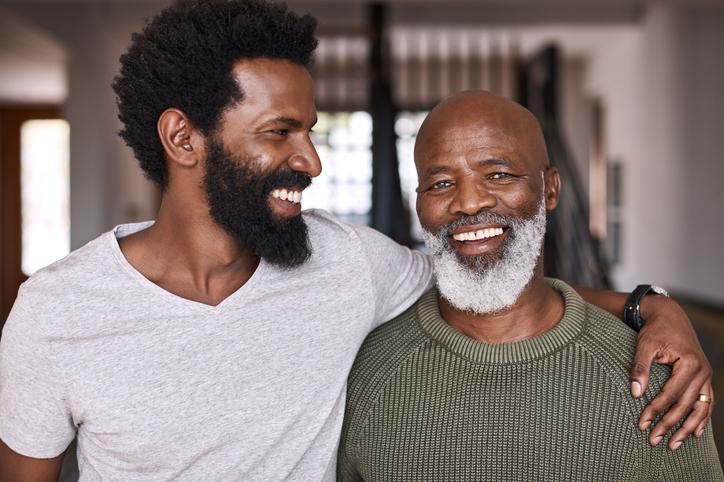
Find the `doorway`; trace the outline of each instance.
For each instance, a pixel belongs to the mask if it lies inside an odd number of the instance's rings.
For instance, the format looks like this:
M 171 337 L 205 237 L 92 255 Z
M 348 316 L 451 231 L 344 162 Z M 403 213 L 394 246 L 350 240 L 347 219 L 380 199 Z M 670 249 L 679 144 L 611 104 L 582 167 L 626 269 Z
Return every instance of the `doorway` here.
M 66 192 L 68 188 L 68 129 L 57 106 L 0 106 L 0 225 L 2 229 L 0 233 L 0 328 L 4 323 L 16 298 L 19 286 L 45 260 L 54 261 L 70 242 L 65 239 L 65 224 L 69 224 L 69 214 L 65 215 L 59 230 L 57 225 L 49 236 L 43 217 L 58 218 L 55 212 L 48 212 L 47 206 L 51 204 L 53 210 L 67 211 Z

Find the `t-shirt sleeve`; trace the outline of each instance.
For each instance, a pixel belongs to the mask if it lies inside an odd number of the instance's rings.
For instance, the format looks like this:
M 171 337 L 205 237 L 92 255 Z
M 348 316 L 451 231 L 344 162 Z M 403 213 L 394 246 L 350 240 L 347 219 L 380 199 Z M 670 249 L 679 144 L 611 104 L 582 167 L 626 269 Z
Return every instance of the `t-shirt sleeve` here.
M 363 226 L 356 226 L 355 230 L 359 236 L 368 265 L 375 299 L 375 319 L 374 328 L 400 314 L 409 307 L 424 293 L 433 286 L 433 273 L 431 259 L 427 255 L 400 245 L 376 230 Z
M 75 436 L 75 430 L 64 389 L 66 381 L 58 374 L 57 355 L 48 336 L 41 334 L 43 324 L 32 316 L 32 299 L 22 289 L 4 327 L 0 341 L 0 439 L 13 450 L 22 455 L 37 458 L 52 458 L 63 453 Z

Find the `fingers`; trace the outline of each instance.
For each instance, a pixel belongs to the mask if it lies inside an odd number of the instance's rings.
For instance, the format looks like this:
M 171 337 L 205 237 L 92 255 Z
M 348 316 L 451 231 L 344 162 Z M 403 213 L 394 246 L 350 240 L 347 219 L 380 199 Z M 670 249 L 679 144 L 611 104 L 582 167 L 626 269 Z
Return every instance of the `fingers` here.
M 711 418 L 713 411 L 715 400 L 714 402 L 713 395 L 714 391 L 710 381 L 701 388 L 701 393 L 706 394 L 711 394 L 712 399 L 711 399 L 710 403 L 700 402 L 696 405 L 703 404 L 706 406 L 706 414 L 703 420 L 699 424 L 696 429 L 695 434 L 696 438 L 701 438 L 705 429 Z
M 638 341 L 636 351 L 630 372 L 631 388 L 631 392 L 634 398 L 640 398 L 646 390 L 649 382 L 650 367 L 654 359 L 657 355 L 658 349 L 655 345 L 651 343 L 641 334 Z
M 675 450 L 679 448 L 686 440 L 691 435 L 698 429 L 702 422 L 706 423 L 708 415 L 710 412 L 710 403 L 706 403 L 695 399 L 693 409 L 688 415 L 681 427 L 670 437 L 668 445 L 670 449 Z M 677 410 L 678 404 L 667 415 L 668 418 L 670 414 L 675 425 L 678 420 L 672 418 L 678 416 Z M 658 423 L 652 432 L 661 433 L 665 434 L 666 431 L 659 432 L 659 425 Z M 697 399 L 700 393 L 705 393 L 700 389 L 696 395 Z M 682 398 L 682 405 L 684 402 L 684 398 Z
M 671 423 L 672 417 L 665 417 L 656 425 L 666 429 L 660 434 L 663 435 L 691 410 L 702 386 L 708 381 L 708 376 L 701 372 L 702 368 L 699 361 L 695 358 L 681 359 L 674 365 L 671 376 L 660 392 L 644 409 L 639 420 L 639 427 L 643 430 L 647 429 L 656 418 L 676 403 L 680 407 L 674 412 L 680 416 Z
M 700 394 L 713 394 L 710 378 L 711 371 L 707 364 L 703 365 L 695 361 L 687 362 L 680 360 L 675 366 L 672 376 L 663 388 L 661 392 L 645 409 L 640 419 L 640 427 L 644 429 L 650 426 L 650 420 L 654 419 L 667 408 L 672 407 L 655 426 L 649 435 L 649 442 L 653 445 L 659 444 L 666 434 L 670 430 L 686 417 L 683 424 L 669 440 L 668 447 L 675 451 L 692 433 L 701 434 L 711 414 L 711 404 L 699 400 Z M 677 379 L 689 380 L 683 384 L 679 384 Z M 682 393 L 677 395 L 682 389 Z

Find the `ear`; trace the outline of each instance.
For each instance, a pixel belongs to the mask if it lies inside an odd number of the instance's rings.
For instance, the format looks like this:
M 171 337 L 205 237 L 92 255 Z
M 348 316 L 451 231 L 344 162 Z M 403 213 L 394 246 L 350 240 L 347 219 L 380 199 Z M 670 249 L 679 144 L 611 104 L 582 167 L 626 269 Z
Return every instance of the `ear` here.
M 545 169 L 544 176 L 544 184 L 545 206 L 547 211 L 553 211 L 557 206 L 560 194 L 561 185 L 559 171 L 554 167 L 549 166 Z
M 179 166 L 190 168 L 196 166 L 202 157 L 204 144 L 204 138 L 191 124 L 188 118 L 181 110 L 174 108 L 168 108 L 159 117 L 157 124 L 157 131 L 165 152 L 168 163 L 174 163 Z

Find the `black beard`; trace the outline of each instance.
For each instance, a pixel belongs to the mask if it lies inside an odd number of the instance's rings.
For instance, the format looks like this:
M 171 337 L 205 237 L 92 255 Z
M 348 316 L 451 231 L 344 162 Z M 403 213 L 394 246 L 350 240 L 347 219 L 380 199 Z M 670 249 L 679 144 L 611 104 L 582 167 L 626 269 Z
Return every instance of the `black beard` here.
M 291 268 L 302 264 L 309 259 L 311 252 L 307 226 L 301 215 L 286 219 L 279 219 L 272 211 L 268 204 L 268 196 L 276 188 L 307 188 L 311 183 L 311 177 L 291 170 L 272 172 L 266 175 L 259 174 L 251 167 L 258 163 L 256 159 L 244 159 L 234 160 L 219 141 L 213 139 L 208 142 L 208 154 L 205 174 L 203 182 L 211 215 L 214 221 L 256 255 L 271 263 L 284 268 Z

